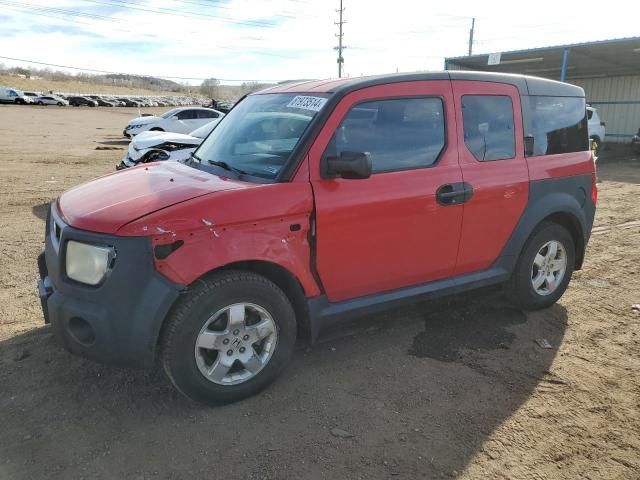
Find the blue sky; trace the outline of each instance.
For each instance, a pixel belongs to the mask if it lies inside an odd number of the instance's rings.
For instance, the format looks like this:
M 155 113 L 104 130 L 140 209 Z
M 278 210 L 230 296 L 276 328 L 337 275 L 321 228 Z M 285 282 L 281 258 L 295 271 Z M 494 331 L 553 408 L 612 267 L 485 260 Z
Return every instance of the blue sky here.
M 325 78 L 337 75 L 336 55 L 332 48 L 336 43 L 337 0 L 0 0 L 0 55 L 49 63 L 127 73 L 189 78 L 188 83 L 197 84 L 199 78 L 216 77 L 232 83 L 244 80 L 270 81 L 303 78 Z M 465 55 L 471 17 L 477 17 L 474 52 L 481 53 L 638 35 L 640 30 L 627 2 L 612 0 L 605 4 L 574 1 L 540 0 L 527 6 L 490 0 L 455 0 L 451 2 L 343 0 L 345 9 L 345 73 L 350 76 L 405 71 L 442 69 L 444 56 Z M 17 62 L 0 59 L 4 64 L 23 65 Z

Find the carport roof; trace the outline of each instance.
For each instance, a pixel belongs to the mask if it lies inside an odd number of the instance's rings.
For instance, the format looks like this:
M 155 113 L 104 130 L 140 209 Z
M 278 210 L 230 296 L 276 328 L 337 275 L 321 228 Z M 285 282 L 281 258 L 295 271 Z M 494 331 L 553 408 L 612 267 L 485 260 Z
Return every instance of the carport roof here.
M 500 64 L 488 66 L 489 54 L 485 54 L 445 58 L 445 68 L 457 68 L 492 72 L 517 73 L 544 77 L 559 80 L 561 75 L 564 50 L 568 51 L 566 76 L 567 80 L 574 78 L 591 78 L 640 74 L 640 36 L 624 38 L 530 49 L 501 52 Z

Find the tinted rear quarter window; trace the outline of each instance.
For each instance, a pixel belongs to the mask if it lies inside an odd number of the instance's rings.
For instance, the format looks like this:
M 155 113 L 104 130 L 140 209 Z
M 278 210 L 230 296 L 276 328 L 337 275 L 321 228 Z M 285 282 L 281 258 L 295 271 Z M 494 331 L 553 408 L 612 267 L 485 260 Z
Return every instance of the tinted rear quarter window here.
M 196 110 L 185 110 L 178 113 L 177 116 L 179 120 L 189 120 L 196 119 L 198 118 Z
M 199 110 L 198 113 L 198 118 L 203 119 L 209 119 L 218 118 L 218 114 L 216 112 L 208 110 Z
M 515 144 L 513 106 L 510 96 L 488 95 L 462 95 L 462 108 L 464 137 L 465 145 L 478 161 L 506 160 L 515 157 Z
M 378 173 L 428 167 L 436 162 L 445 145 L 445 128 L 442 98 L 430 97 L 428 98 L 409 98 L 369 101 L 357 104 L 346 114 L 328 146 L 325 156 L 337 156 L 346 151 L 369 153 L 371 159 L 373 173 Z
M 574 97 L 562 97 L 530 96 L 529 100 L 532 134 L 534 138 L 533 156 L 567 153 L 589 150 L 587 111 L 584 98 Z

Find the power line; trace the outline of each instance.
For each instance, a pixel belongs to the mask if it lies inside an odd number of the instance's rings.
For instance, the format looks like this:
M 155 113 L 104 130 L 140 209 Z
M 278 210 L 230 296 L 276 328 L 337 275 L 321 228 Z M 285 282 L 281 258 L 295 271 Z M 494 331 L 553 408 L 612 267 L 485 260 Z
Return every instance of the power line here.
M 118 22 L 119 20 L 112 17 L 101 15 L 58 8 L 42 6 L 20 2 L 8 1 L 1 1 L 0 4 L 6 5 L 6 6 L 42 12 L 65 14 L 71 16 L 105 21 Z
M 343 20 L 343 13 L 345 9 L 343 7 L 343 0 L 340 0 L 340 9 L 336 10 L 339 14 L 339 22 L 334 22 L 339 28 L 339 33 L 335 36 L 338 37 L 338 46 L 333 48 L 338 51 L 337 64 L 338 62 L 338 78 L 342 78 L 342 71 L 344 60 L 342 53 L 344 48 L 348 48 L 343 45 L 343 35 L 344 37 L 343 28 L 343 24 L 347 22 Z
M 213 8 L 227 10 L 234 10 L 234 8 L 227 5 L 223 5 L 217 2 L 207 2 L 203 3 L 203 0 L 171 0 L 175 3 L 185 4 L 186 5 L 199 6 L 207 8 Z M 310 15 L 303 15 L 296 13 L 294 16 L 293 12 L 270 12 L 270 15 L 279 17 L 288 18 L 316 18 Z
M 69 69 L 87 72 L 96 73 L 115 75 L 125 75 L 143 77 L 148 77 L 161 78 L 175 80 L 188 80 L 203 81 L 207 78 L 191 77 L 184 77 L 161 75 L 139 74 L 118 72 L 79 67 L 42 62 L 26 59 L 15 58 L 13 57 L 0 56 L 1 59 L 23 62 L 31 64 L 42 65 L 52 67 Z M 216 78 L 220 81 L 233 82 L 246 82 L 269 83 L 277 83 L 285 80 L 261 79 L 230 79 Z
M 0 0 L 0 5 L 4 5 L 8 8 L 25 14 L 39 16 L 61 20 L 69 23 L 82 25 L 93 26 L 91 23 L 81 21 L 77 19 L 85 17 L 74 15 L 72 11 L 64 11 L 59 14 L 63 15 L 67 15 L 72 18 L 67 18 L 55 15 L 59 9 L 52 9 L 45 7 L 32 9 L 25 6 L 13 6 L 16 2 L 9 2 L 5 0 Z M 294 56 L 281 54 L 259 50 L 243 50 L 246 52 L 258 55 L 290 59 L 298 59 Z M 118 22 L 121 20 L 115 18 L 100 16 L 102 18 L 90 18 L 94 20 Z M 145 37 L 163 40 L 167 40 L 167 37 L 145 33 L 141 33 Z M 140 35 L 141 31 L 136 31 L 114 27 L 118 31 Z M 238 47 L 232 47 L 216 45 L 216 48 L 238 52 Z M 191 45 L 183 40 L 171 39 L 171 42 L 186 45 Z
M 236 24 L 240 25 L 251 26 L 266 28 L 275 28 L 279 26 L 275 23 L 258 21 L 245 20 L 236 20 L 228 17 L 217 15 L 201 13 L 197 14 L 193 13 L 186 13 L 178 10 L 160 7 L 146 8 L 136 3 L 128 3 L 123 0 L 110 0 L 109 2 L 105 2 L 97 0 L 83 0 L 83 1 L 100 5 L 113 6 L 151 13 L 161 14 L 174 16 L 178 16 L 186 18 L 207 19 L 209 18 Z

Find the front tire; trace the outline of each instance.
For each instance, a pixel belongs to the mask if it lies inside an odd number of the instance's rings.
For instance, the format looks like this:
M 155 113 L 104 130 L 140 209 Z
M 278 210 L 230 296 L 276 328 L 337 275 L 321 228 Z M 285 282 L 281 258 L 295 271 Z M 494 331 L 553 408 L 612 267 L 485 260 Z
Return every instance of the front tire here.
M 575 245 L 571 234 L 561 225 L 550 222 L 543 222 L 532 234 L 521 253 L 511 278 L 505 285 L 505 292 L 510 301 L 524 310 L 537 310 L 549 307 L 558 301 L 565 292 L 572 275 L 575 263 Z
M 251 396 L 262 390 L 276 378 L 289 361 L 296 338 L 296 324 L 294 311 L 288 299 L 279 287 L 266 278 L 253 273 L 241 271 L 225 271 L 199 281 L 180 299 L 163 328 L 160 347 L 162 365 L 167 376 L 174 386 L 187 397 L 206 404 L 221 404 L 233 402 Z

